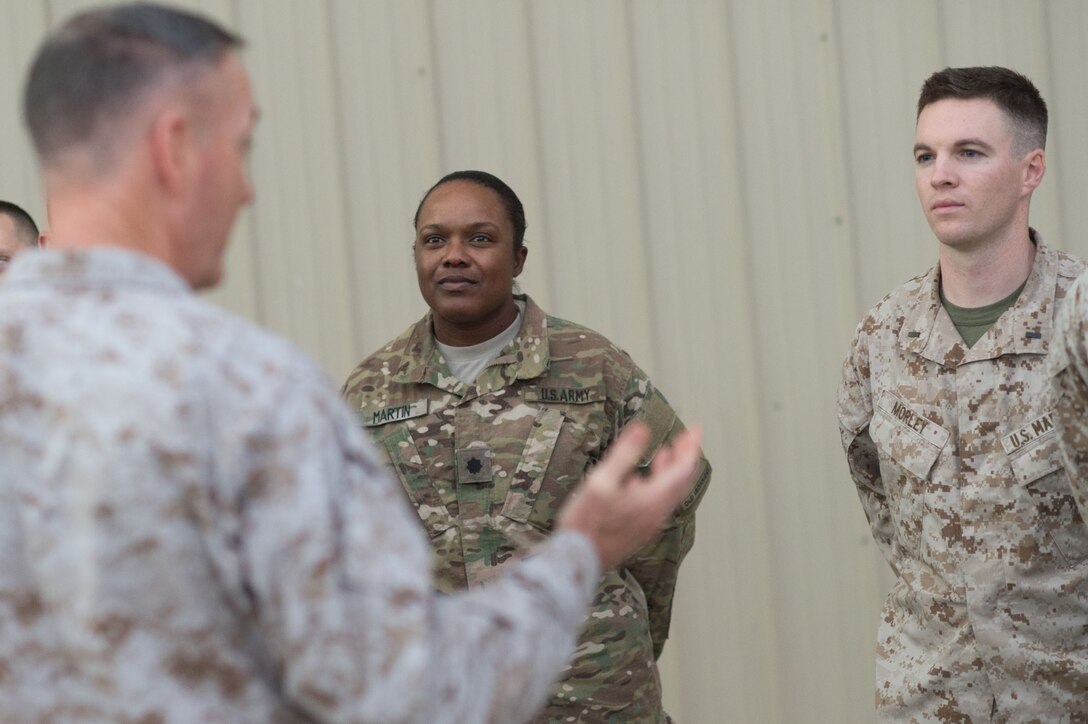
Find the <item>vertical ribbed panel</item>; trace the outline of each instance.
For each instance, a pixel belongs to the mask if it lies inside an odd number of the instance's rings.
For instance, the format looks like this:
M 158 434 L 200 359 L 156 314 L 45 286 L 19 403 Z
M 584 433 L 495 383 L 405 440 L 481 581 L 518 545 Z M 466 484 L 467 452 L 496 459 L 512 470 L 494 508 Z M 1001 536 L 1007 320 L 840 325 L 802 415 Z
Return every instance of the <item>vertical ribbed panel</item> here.
M 252 163 L 257 203 L 241 216 L 227 260 L 227 282 L 210 298 L 295 340 L 321 362 L 337 385 L 356 362 L 424 313 L 411 260 L 411 217 L 422 192 L 443 173 L 464 167 L 491 170 L 506 179 L 526 203 L 529 257 L 520 284 L 551 312 L 600 329 L 645 367 L 688 422 L 703 422 L 715 479 L 700 511 L 698 541 L 683 570 L 663 672 L 669 710 L 683 722 L 871 722 L 876 617 L 891 577 L 872 544 L 840 448 L 834 413 L 839 368 L 858 318 L 889 289 L 934 264 L 937 248 L 916 202 L 912 155 L 916 93 L 927 74 L 946 65 L 1005 64 L 1034 78 L 1051 106 L 1048 177 L 1033 201 L 1033 224 L 1056 246 L 1087 255 L 1088 132 L 1088 11 L 1080 0 L 1028 3 L 1011 0 L 763 0 L 208 0 L 182 3 L 221 19 L 248 39 L 244 56 L 261 110 Z M 88 3 L 84 0 L 0 0 L 0 154 L 0 197 L 21 202 L 44 223 L 44 207 L 18 103 L 28 61 L 44 30 Z

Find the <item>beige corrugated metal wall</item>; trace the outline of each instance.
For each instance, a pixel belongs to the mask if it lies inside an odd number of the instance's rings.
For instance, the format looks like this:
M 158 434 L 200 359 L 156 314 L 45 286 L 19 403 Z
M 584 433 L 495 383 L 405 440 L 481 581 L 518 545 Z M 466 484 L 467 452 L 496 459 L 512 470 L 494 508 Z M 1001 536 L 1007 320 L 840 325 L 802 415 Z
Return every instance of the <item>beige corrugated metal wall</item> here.
M 1006 64 L 1035 79 L 1052 109 L 1048 177 L 1035 197 L 1033 223 L 1055 245 L 1086 255 L 1088 168 L 1088 10 L 1081 1 L 737 0 L 204 0 L 190 3 L 242 32 L 250 41 L 246 56 L 262 111 L 253 164 L 258 199 L 236 229 L 226 285 L 211 298 L 288 336 L 320 360 L 338 385 L 354 363 L 423 313 L 410 261 L 410 218 L 421 193 L 445 171 L 469 167 L 492 170 L 512 184 L 528 207 L 530 257 L 521 285 L 553 313 L 594 326 L 625 347 L 653 376 L 687 420 L 703 422 L 716 478 L 700 512 L 698 542 L 684 569 L 664 671 L 670 710 L 683 722 L 862 722 L 871 720 L 873 647 L 877 613 L 890 579 L 869 538 L 839 447 L 833 408 L 840 364 L 856 321 L 886 290 L 933 264 L 936 248 L 917 205 L 912 182 L 913 104 L 923 77 L 945 65 Z M 71 0 L 0 0 L 0 197 L 24 202 L 40 219 L 44 208 L 18 111 L 18 94 L 29 57 L 46 29 L 86 2 Z

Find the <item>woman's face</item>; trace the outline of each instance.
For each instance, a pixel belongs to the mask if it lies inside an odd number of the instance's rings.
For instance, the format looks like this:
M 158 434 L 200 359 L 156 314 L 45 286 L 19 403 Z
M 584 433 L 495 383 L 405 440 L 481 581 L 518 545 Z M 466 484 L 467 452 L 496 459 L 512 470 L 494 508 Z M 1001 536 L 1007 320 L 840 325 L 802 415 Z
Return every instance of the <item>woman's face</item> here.
M 489 188 L 467 181 L 459 180 L 445 183 L 432 191 L 421 207 L 417 224 L 414 254 L 419 288 L 433 315 L 435 336 L 441 342 L 457 346 L 468 346 L 483 342 L 499 334 L 515 320 L 516 312 L 512 294 L 513 279 L 521 273 L 527 252 L 523 247 L 514 253 L 513 226 L 498 194 Z

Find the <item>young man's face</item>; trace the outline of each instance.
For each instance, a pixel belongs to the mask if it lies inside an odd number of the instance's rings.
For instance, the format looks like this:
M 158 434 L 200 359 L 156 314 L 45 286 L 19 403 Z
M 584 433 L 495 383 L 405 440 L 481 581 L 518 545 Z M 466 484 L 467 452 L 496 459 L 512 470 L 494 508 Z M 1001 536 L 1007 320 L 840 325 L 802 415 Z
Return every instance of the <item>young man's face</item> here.
M 965 250 L 1002 239 L 1026 226 L 1028 201 L 1042 174 L 1031 168 L 1033 160 L 1043 165 L 1041 148 L 1018 153 L 1015 135 L 1008 116 L 989 99 L 944 99 L 926 106 L 919 115 L 916 128 L 915 160 L 917 192 L 929 225 L 942 244 Z

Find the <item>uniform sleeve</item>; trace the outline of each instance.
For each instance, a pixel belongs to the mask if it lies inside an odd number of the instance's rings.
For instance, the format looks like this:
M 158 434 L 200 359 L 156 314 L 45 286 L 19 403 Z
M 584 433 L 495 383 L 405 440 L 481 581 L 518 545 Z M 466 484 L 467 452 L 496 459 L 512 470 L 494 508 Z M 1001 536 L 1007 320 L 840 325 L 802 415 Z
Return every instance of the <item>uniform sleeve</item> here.
M 526 720 L 542 702 L 569 656 L 599 573 L 596 554 L 586 536 L 571 532 L 555 535 L 527 560 L 482 589 L 447 597 L 432 591 L 430 551 L 398 487 L 391 481 L 344 406 L 321 379 L 300 379 L 276 391 L 276 403 L 264 425 L 244 437 L 231 478 L 244 483 L 223 499 L 224 512 L 240 520 L 239 529 L 219 546 L 236 549 L 238 566 L 222 565 L 224 576 L 236 575 L 236 604 L 258 622 L 259 638 L 283 695 L 301 710 L 321 721 L 428 722 L 514 722 Z
M 855 484 L 875 541 L 884 556 L 894 568 L 892 549 L 893 530 L 890 513 L 880 472 L 878 452 L 869 432 L 873 409 L 867 352 L 859 329 L 851 353 L 845 361 L 838 396 L 838 412 L 840 432 L 849 470 Z
M 659 657 L 668 638 L 675 588 L 681 563 L 693 545 L 695 534 L 695 512 L 707 488 L 711 473 L 710 463 L 703 457 L 696 472 L 696 483 L 691 493 L 680 506 L 661 536 L 646 546 L 625 563 L 625 568 L 638 581 L 646 597 L 655 660 Z M 624 390 L 617 428 L 631 419 L 639 419 L 648 424 L 652 432 L 651 452 L 670 442 L 685 427 L 667 401 L 640 369 L 635 368 Z
M 1082 275 L 1072 286 L 1056 317 L 1053 344 L 1048 359 L 1051 383 L 1061 432 L 1060 445 L 1064 463 L 1068 471 L 1067 477 L 1083 519 L 1088 520 L 1088 287 L 1088 276 Z

